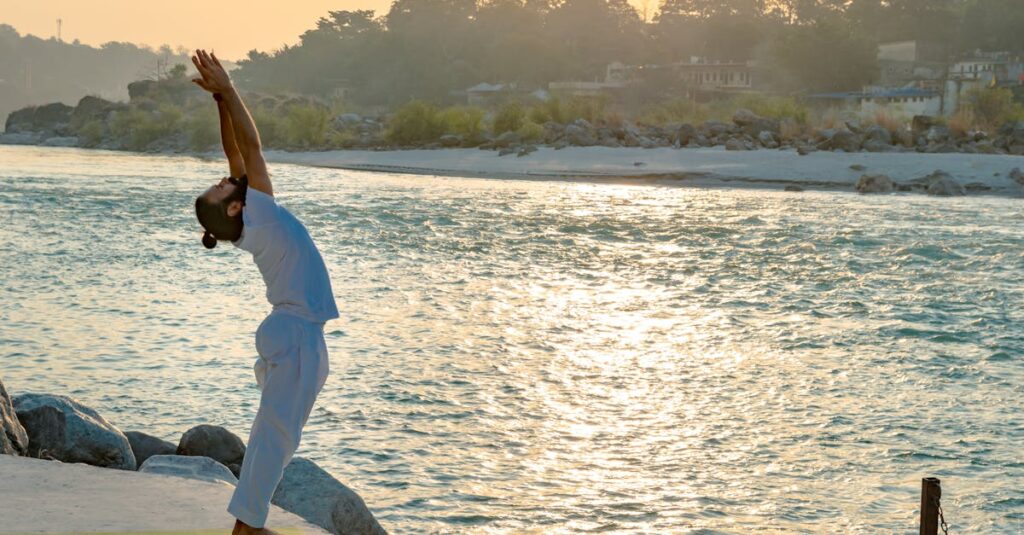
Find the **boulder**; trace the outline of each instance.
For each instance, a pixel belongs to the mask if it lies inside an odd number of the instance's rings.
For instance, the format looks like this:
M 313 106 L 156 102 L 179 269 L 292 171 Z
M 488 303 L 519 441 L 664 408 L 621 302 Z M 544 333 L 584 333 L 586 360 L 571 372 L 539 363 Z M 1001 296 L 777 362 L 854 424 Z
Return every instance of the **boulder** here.
M 965 189 L 949 174 L 941 170 L 937 170 L 931 174 L 924 177 L 927 181 L 927 187 L 926 191 L 929 195 L 944 196 L 961 196 L 966 195 Z
M 864 140 L 862 147 L 865 151 L 878 153 L 879 152 L 890 152 L 895 148 L 890 144 L 875 140 L 870 139 L 865 141 Z
M 759 142 L 763 147 L 771 149 L 779 147 L 779 143 L 773 133 L 766 130 L 764 130 L 758 133 L 757 138 Z
M 729 133 L 730 129 L 728 125 L 722 122 L 715 120 L 707 120 L 702 124 L 701 129 L 707 136 L 712 137 L 721 136 Z
M 843 129 L 836 132 L 831 138 L 829 142 L 829 147 L 834 150 L 842 150 L 850 153 L 855 152 L 859 152 L 861 148 L 861 140 L 858 135 L 848 130 Z
M 155 90 L 158 84 L 158 82 L 154 80 L 140 80 L 129 83 L 127 87 L 129 94 L 129 98 L 130 102 L 134 102 L 140 99 L 150 97 Z
M 870 175 L 866 174 L 861 176 L 854 188 L 860 193 L 889 193 L 895 190 L 895 185 L 891 178 L 885 175 L 880 174 L 876 175 Z
M 697 128 L 691 124 L 686 123 L 679 126 L 679 127 L 676 131 L 676 140 L 680 146 L 686 146 L 692 141 L 697 139 L 699 135 Z
M 386 533 L 358 495 L 313 462 L 300 457 L 294 457 L 287 466 L 272 498 L 272 503 L 336 534 L 375 535 Z
M 95 411 L 66 396 L 28 393 L 16 396 L 12 401 L 19 420 L 26 430 L 29 440 L 28 456 L 37 457 L 48 456 L 64 462 L 79 463 L 126 470 L 135 470 L 137 466 L 130 444 L 124 434 Z
M 798 185 L 789 185 L 785 186 L 784 191 L 789 192 L 801 192 L 805 191 L 804 188 Z
M 864 133 L 865 141 L 874 141 L 888 145 L 893 145 L 893 137 L 891 132 L 887 129 L 879 125 L 871 125 Z
M 71 114 L 70 119 L 70 126 L 74 131 L 93 121 L 105 122 L 112 111 L 119 108 L 119 104 L 94 96 L 86 96 L 81 98 Z
M 912 134 L 915 139 L 923 135 L 931 128 L 939 124 L 938 120 L 932 116 L 920 115 L 915 115 L 912 119 L 911 126 Z
M 26 431 L 18 419 L 10 398 L 1 379 L 0 382 L 0 454 L 25 456 L 28 452 L 29 438 Z
M 951 131 L 946 125 L 934 125 L 925 132 L 924 137 L 927 143 L 932 144 L 938 144 L 945 143 L 951 140 L 953 136 Z
M 56 147 L 76 147 L 79 143 L 79 138 L 75 136 L 57 136 L 55 137 L 49 137 L 41 142 L 41 146 Z
M 439 139 L 440 144 L 444 147 L 448 147 L 448 148 L 460 146 L 463 142 L 462 136 L 454 134 L 445 134 L 447 135 L 442 135 Z
M 173 455 L 176 451 L 176 446 L 172 443 L 141 432 L 129 431 L 124 433 L 128 440 L 136 460 L 137 465 L 141 466 L 150 457 L 157 455 Z
M 70 121 L 73 108 L 62 103 L 54 103 L 41 106 L 33 106 L 16 110 L 8 115 L 5 125 L 5 133 L 11 133 L 40 132 L 55 135 L 60 135 L 64 133 Z
M 506 148 L 520 143 L 521 137 L 515 131 L 506 131 L 496 137 L 492 142 L 495 148 Z
M 571 145 L 580 146 L 591 146 L 596 145 L 598 141 L 593 128 L 587 120 L 578 119 L 565 128 L 565 133 L 566 139 Z
M 211 458 L 203 456 L 188 456 L 169 454 L 158 454 L 150 457 L 141 465 L 138 471 L 143 472 L 175 476 L 212 482 L 222 482 L 234 486 L 238 484 L 238 479 L 227 467 Z
M 739 151 L 746 150 L 746 146 L 742 139 L 736 138 L 730 138 L 726 141 L 725 146 L 726 150 L 733 151 Z
M 763 132 L 769 132 L 778 137 L 781 132 L 781 122 L 777 119 L 770 119 L 759 116 L 746 109 L 738 109 L 733 116 L 733 121 L 743 133 L 753 138 L 757 138 Z
M 246 448 L 243 442 L 240 438 L 223 427 L 203 424 L 191 428 L 182 435 L 176 450 L 176 454 L 191 456 L 207 456 L 219 462 L 229 468 L 234 475 L 239 475 Z
M 517 157 L 521 157 L 526 156 L 537 150 L 537 147 L 533 145 L 527 145 L 520 148 L 517 153 Z
M 1024 186 L 1024 172 L 1022 172 L 1020 168 L 1014 168 L 1009 172 L 1009 177 L 1019 184 Z

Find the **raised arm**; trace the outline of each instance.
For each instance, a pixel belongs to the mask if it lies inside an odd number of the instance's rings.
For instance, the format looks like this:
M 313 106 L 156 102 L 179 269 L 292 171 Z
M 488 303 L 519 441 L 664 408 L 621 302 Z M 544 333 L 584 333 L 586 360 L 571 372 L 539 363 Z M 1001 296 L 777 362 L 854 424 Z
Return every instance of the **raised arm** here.
M 246 168 L 241 154 L 235 140 L 233 128 L 226 104 L 222 96 L 217 101 L 217 106 L 219 118 L 222 146 L 229 163 L 229 172 L 232 177 L 239 178 L 246 173 Z
M 235 141 L 242 158 L 248 179 L 249 186 L 270 195 L 274 195 L 267 170 L 257 129 L 253 120 L 218 59 L 202 50 L 198 50 L 192 59 L 203 80 L 194 80 L 198 85 L 211 92 L 221 94 L 230 122 Z

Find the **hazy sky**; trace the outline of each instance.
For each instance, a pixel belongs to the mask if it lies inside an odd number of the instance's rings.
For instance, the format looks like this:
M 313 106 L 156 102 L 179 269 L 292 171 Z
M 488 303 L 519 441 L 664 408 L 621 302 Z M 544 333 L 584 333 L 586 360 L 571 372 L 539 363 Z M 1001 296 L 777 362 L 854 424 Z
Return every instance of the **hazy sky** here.
M 0 0 L 0 23 L 10 24 L 21 34 L 31 34 L 45 38 L 56 35 L 58 17 L 63 20 L 62 38 L 66 41 L 77 39 L 86 44 L 95 45 L 110 41 L 125 41 L 157 47 L 163 45 L 212 48 L 222 57 L 233 60 L 242 58 L 250 49 L 269 50 L 296 43 L 300 34 L 315 26 L 316 20 L 331 10 L 374 9 L 380 14 L 390 8 L 391 0 L 289 0 L 283 1 L 249 0 Z

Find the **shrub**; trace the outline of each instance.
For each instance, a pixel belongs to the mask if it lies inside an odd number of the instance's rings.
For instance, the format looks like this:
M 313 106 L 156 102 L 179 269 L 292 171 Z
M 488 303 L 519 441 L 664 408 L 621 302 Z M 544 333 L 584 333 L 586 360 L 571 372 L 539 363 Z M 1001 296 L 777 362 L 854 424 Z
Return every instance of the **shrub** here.
M 288 106 L 285 113 L 283 124 L 284 130 L 284 136 L 289 146 L 294 147 L 310 148 L 323 145 L 326 139 L 327 126 L 329 121 L 329 111 L 325 107 L 314 104 L 303 103 Z
M 1012 121 L 1024 119 L 1024 106 L 1015 102 L 1012 91 L 1005 88 L 976 88 L 967 92 L 962 103 L 962 107 L 969 107 L 979 125 L 989 129 L 993 129 L 1008 121 Z
M 287 144 L 283 119 L 273 112 L 268 108 L 258 107 L 250 110 L 260 135 L 261 144 L 265 147 L 272 148 L 284 148 Z
M 103 123 L 99 120 L 91 120 L 78 129 L 76 133 L 79 138 L 80 146 L 91 148 L 98 146 L 103 141 L 104 131 Z
M 543 126 L 531 121 L 526 121 L 520 128 L 516 130 L 517 133 L 524 142 L 528 142 L 535 143 L 543 140 L 545 135 L 545 130 Z
M 442 134 L 456 134 L 462 136 L 464 144 L 474 145 L 480 143 L 483 139 L 484 128 L 483 123 L 485 114 L 483 110 L 477 107 L 469 106 L 456 106 L 443 109 L 437 114 L 437 119 L 441 126 Z
M 520 103 L 515 100 L 504 105 L 498 112 L 493 121 L 493 133 L 496 135 L 511 131 L 518 131 L 523 125 L 525 121 L 525 113 Z
M 207 110 L 194 110 L 192 114 L 184 121 L 183 127 L 188 137 L 188 144 L 190 149 L 194 151 L 204 151 L 209 150 L 220 140 L 219 123 L 217 116 Z
M 174 135 L 179 129 L 182 116 L 181 110 L 170 104 L 162 104 L 155 112 L 147 112 L 137 108 L 131 108 L 118 111 L 111 121 L 111 132 L 120 139 L 122 146 L 130 150 L 144 150 L 156 141 Z
M 409 145 L 430 142 L 438 138 L 443 132 L 443 126 L 438 117 L 438 111 L 436 107 L 420 101 L 412 101 L 398 109 L 390 119 L 386 135 L 388 140 L 399 145 Z
M 578 119 L 583 119 L 593 124 L 602 121 L 605 115 L 606 99 L 603 97 L 581 97 L 577 96 L 571 98 L 561 111 L 562 121 L 566 124 L 570 123 Z
M 707 108 L 689 99 L 678 98 L 670 100 L 649 107 L 640 115 L 640 121 L 648 124 L 663 125 L 673 122 L 699 124 L 710 118 Z

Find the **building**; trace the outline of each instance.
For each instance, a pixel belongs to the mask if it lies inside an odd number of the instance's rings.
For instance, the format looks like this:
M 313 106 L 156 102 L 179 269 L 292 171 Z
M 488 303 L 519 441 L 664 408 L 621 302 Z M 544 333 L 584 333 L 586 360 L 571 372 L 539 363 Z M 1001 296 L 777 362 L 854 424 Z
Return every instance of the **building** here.
M 627 66 L 620 62 L 613 62 L 606 66 L 604 80 L 550 82 L 548 88 L 550 93 L 555 95 L 572 97 L 576 96 L 583 97 L 590 97 L 619 92 L 635 81 L 634 72 L 635 68 Z
M 943 94 L 938 91 L 915 87 L 897 88 L 867 87 L 863 91 L 826 93 L 810 95 L 809 100 L 825 107 L 833 107 L 859 112 L 863 115 L 872 115 L 879 111 L 910 117 L 914 115 L 939 115 L 942 109 L 943 101 Z
M 912 83 L 917 83 L 924 80 L 939 81 L 944 77 L 948 56 L 947 48 L 944 44 L 916 41 L 903 41 L 879 44 L 877 58 L 880 71 L 879 85 L 886 87 L 902 87 Z
M 711 91 L 718 92 L 740 92 L 752 90 L 754 86 L 753 61 L 721 61 L 698 57 L 691 57 L 689 62 L 679 63 L 671 65 L 678 73 L 679 78 L 685 86 L 705 92 Z

